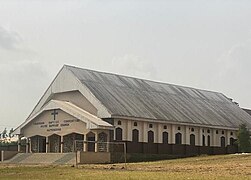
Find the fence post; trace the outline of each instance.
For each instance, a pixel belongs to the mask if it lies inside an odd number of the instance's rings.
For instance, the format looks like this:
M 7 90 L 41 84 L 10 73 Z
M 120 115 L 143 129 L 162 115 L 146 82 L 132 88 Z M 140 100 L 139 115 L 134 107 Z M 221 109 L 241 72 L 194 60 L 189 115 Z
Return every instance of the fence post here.
M 1 162 L 4 162 L 4 151 L 2 149 L 1 154 Z

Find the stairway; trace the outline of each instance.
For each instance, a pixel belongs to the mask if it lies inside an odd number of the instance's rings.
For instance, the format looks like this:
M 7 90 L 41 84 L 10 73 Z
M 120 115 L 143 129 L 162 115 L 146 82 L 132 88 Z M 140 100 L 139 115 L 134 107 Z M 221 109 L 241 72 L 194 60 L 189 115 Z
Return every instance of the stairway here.
M 17 164 L 75 164 L 76 157 L 75 153 L 18 153 L 18 154 L 9 160 L 4 161 L 4 163 Z

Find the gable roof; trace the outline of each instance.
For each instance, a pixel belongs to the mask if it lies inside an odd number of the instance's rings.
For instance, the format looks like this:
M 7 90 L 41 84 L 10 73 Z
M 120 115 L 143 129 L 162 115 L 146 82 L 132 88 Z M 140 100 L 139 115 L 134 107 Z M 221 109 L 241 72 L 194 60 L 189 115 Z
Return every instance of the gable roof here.
M 65 112 L 74 117 L 75 117 L 85 123 L 86 123 L 87 130 L 88 129 L 113 129 L 113 127 L 112 125 L 93 115 L 89 113 L 75 105 L 69 102 L 65 101 L 51 100 L 46 104 L 35 114 L 29 118 L 17 128 L 14 130 L 13 134 L 21 134 L 21 129 L 24 127 L 38 116 L 45 111 L 57 109 L 60 109 Z
M 173 121 L 183 123 L 199 124 L 217 126 L 222 126 L 236 128 L 242 123 L 246 123 L 251 128 L 251 117 L 244 111 L 221 93 L 203 90 L 164 83 L 157 82 L 130 77 L 114 74 L 101 72 L 69 66 L 64 66 L 69 70 L 78 78 L 80 82 L 88 88 L 92 93 L 108 110 L 113 116 L 141 118 L 156 120 L 161 120 L 173 122 Z

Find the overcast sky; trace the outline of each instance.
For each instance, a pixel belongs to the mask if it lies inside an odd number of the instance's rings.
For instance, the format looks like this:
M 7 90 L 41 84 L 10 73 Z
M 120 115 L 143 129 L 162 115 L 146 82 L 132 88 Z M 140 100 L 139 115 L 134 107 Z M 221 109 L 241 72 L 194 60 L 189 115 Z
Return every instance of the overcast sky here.
M 221 92 L 239 102 L 241 107 L 251 108 L 251 17 L 251 0 L 245 0 L 116 0 L 70 0 L 66 1 L 52 0 L 0 0 L 0 117 L 0 131 L 5 127 L 15 127 L 23 122 L 27 117 L 63 64 L 68 64 L 91 69 L 127 75 L 142 78 Z

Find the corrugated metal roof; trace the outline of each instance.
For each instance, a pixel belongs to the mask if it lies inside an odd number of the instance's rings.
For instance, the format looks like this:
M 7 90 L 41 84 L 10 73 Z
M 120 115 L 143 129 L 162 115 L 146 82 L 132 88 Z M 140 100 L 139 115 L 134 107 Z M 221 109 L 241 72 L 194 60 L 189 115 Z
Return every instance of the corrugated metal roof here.
M 250 115 L 251 115 L 251 109 L 249 109 L 241 108 Z
M 110 111 L 112 115 L 133 117 L 182 122 L 188 123 L 203 124 L 218 126 L 237 127 L 242 123 L 247 123 L 251 128 L 251 117 L 221 93 L 209 91 L 169 84 L 156 82 L 114 74 L 99 72 L 70 66 L 66 66 L 85 86 L 89 88 L 96 98 Z

